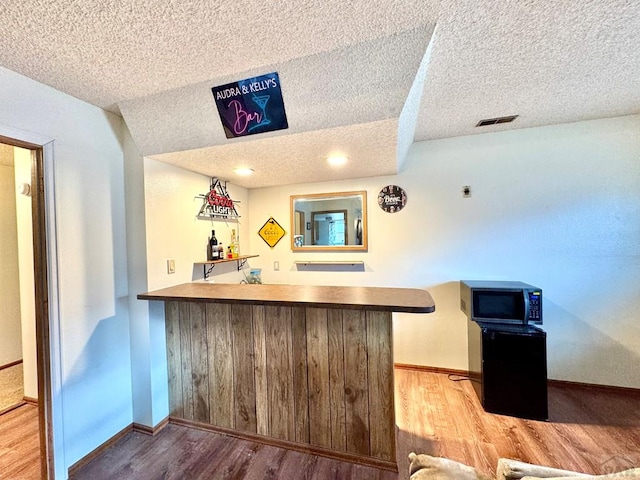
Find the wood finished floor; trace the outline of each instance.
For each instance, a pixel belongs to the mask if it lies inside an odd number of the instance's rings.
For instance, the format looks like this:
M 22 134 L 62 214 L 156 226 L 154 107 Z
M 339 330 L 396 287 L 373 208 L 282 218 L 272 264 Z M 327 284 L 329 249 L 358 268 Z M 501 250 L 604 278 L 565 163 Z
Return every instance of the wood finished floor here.
M 407 453 L 411 451 L 446 457 L 471 465 L 487 475 L 493 475 L 499 458 L 504 457 L 593 474 L 604 474 L 640 465 L 640 395 L 631 395 L 601 389 L 550 385 L 549 390 L 549 421 L 543 422 L 487 413 L 482 408 L 469 381 L 453 382 L 445 375 L 396 369 L 396 419 L 398 427 L 399 462 L 403 462 Z
M 30 404 L 25 404 L 0 416 L 0 480 L 40 480 L 40 457 L 39 440 L 38 407 Z
M 408 453 L 412 451 L 451 458 L 474 466 L 486 474 L 493 475 L 498 458 L 506 457 L 594 474 L 606 473 L 640 465 L 640 396 L 579 387 L 551 386 L 549 390 L 550 421 L 542 422 L 491 414 L 483 411 L 468 381 L 452 382 L 446 375 L 401 369 L 395 369 L 398 462 L 400 470 L 398 474 L 240 440 L 171 424 L 154 437 L 135 432 L 131 433 L 79 470 L 70 480 L 132 479 L 139 480 L 173 479 L 252 480 L 277 479 L 408 480 Z M 0 466 L 4 466 L 6 452 L 0 446 Z M 11 476 L 12 480 L 35 477 Z M 37 429 L 33 434 L 37 447 Z

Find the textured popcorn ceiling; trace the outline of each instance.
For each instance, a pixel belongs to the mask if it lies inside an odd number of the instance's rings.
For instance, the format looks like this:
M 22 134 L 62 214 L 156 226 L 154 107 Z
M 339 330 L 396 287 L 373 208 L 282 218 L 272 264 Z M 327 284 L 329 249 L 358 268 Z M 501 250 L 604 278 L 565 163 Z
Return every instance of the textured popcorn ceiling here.
M 404 139 L 424 140 L 635 113 L 640 113 L 640 0 L 557 1 L 405 0 L 230 1 L 159 0 L 25 0 L 0 3 L 0 65 L 99 106 L 123 114 L 141 153 L 249 187 L 394 173 L 403 160 L 397 156 L 398 138 L 402 138 L 400 152 L 406 151 Z M 231 140 L 224 138 L 209 87 L 273 71 L 279 71 L 290 129 Z M 351 163 L 338 173 L 327 168 L 324 157 L 333 150 L 345 152 Z M 514 123 L 475 129 L 479 119 L 512 114 L 520 115 Z M 237 180 L 230 168 L 243 163 L 257 170 L 249 180 Z M 411 89 L 423 59 L 428 62 L 419 82 L 422 96 Z M 413 112 L 411 121 L 398 122 L 402 111 Z
M 433 27 L 424 27 L 388 37 L 385 37 L 236 74 L 120 103 L 122 113 L 143 154 L 147 155 L 242 142 L 256 141 L 262 136 L 281 136 L 348 125 L 358 125 L 390 118 L 398 119 L 415 75 L 431 37 Z M 229 140 L 225 137 L 211 90 L 212 86 L 220 85 L 274 71 L 278 72 L 289 126 L 287 130 Z
M 391 175 L 396 173 L 395 164 L 388 159 L 395 159 L 396 134 L 398 122 L 394 119 L 322 130 L 318 130 L 276 137 L 256 136 L 256 140 L 181 152 L 153 156 L 153 158 L 212 176 L 219 176 L 220 172 L 231 172 L 226 178 L 231 178 L 233 168 L 240 166 L 247 166 L 255 168 L 255 173 L 247 180 L 252 188 L 278 184 L 292 184 L 311 181 L 318 182 L 363 177 L 374 175 Z M 368 155 L 352 155 L 345 166 L 338 168 L 328 167 L 327 156 L 335 152 L 330 148 L 326 148 L 328 144 L 341 145 L 335 151 L 368 152 Z M 233 183 L 241 183 L 234 178 Z M 257 161 L 261 168 L 255 167 Z

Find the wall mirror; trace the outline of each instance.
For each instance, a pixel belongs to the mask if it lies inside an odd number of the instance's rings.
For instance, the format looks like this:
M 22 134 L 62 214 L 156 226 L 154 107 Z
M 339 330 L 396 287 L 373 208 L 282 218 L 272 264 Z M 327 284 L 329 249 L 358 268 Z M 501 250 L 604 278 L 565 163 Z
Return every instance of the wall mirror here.
M 367 251 L 367 224 L 366 191 L 352 191 L 321 194 L 301 195 L 291 196 L 291 224 L 293 233 L 291 237 L 291 245 L 292 251 Z

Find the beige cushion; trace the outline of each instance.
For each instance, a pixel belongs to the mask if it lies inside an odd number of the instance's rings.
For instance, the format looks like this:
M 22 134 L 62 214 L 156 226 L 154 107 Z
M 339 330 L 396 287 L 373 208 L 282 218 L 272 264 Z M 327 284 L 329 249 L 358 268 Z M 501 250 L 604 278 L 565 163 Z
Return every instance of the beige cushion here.
M 527 463 L 515 460 L 501 458 L 498 462 L 496 474 L 496 480 L 517 480 L 526 477 L 548 478 L 557 477 L 568 477 L 572 478 L 579 477 L 587 478 L 591 476 L 586 474 L 537 465 Z
M 602 475 L 587 475 L 585 478 L 596 480 L 607 480 L 611 479 L 628 480 L 640 480 L 640 468 L 635 468 L 615 473 Z M 560 476 L 558 477 L 542 477 L 550 480 L 573 480 L 574 477 Z M 526 476 L 521 478 L 524 480 L 539 480 L 541 477 L 529 476 Z
M 473 468 L 458 462 L 444 458 L 431 456 L 423 454 L 418 455 L 414 453 L 410 453 L 409 457 L 410 463 L 410 480 L 490 480 L 490 478 L 479 473 Z

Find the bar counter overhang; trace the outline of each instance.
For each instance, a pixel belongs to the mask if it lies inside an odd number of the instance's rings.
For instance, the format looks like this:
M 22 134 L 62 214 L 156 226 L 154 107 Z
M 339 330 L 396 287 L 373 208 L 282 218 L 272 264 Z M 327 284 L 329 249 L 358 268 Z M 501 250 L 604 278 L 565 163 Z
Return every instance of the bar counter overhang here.
M 138 295 L 138 299 L 164 301 L 169 387 L 170 421 L 272 445 L 397 471 L 393 373 L 392 312 L 431 313 L 436 309 L 433 300 L 426 290 L 404 288 L 187 283 Z

